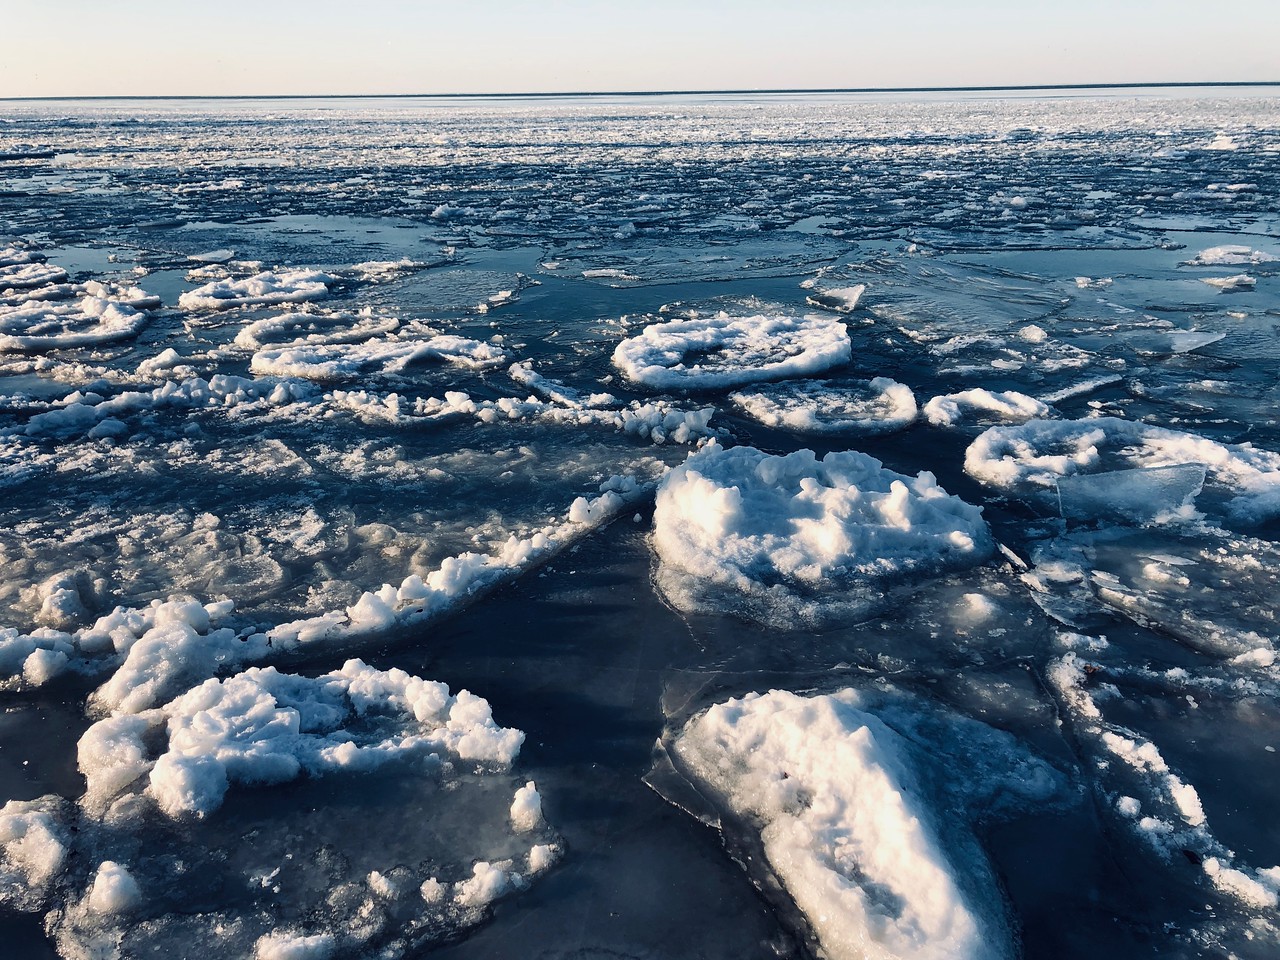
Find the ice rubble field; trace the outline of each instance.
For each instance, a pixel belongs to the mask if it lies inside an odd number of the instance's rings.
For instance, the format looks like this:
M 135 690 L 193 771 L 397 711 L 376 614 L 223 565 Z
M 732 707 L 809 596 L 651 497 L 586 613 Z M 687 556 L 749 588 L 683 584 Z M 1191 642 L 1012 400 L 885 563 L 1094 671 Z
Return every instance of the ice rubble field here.
M 502 102 L 8 103 L 0 113 L 0 929 L 20 957 L 346 957 L 563 955 L 883 958 L 1274 957 L 1280 950 L 1280 837 L 1273 816 L 1280 747 L 1280 419 L 1280 101 L 1269 91 L 999 98 L 709 97 Z

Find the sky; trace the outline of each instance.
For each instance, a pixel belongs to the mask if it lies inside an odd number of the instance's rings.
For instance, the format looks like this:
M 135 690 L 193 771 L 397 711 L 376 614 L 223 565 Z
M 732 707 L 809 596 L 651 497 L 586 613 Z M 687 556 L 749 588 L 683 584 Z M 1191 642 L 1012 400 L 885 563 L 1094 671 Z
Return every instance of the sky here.
M 1280 81 L 1280 0 L 1235 0 L 1226 6 L 1188 0 L 915 0 L 772 0 L 630 0 L 626 3 L 579 0 L 416 0 L 40 0 L 0 0 L 0 97 L 91 96 L 305 95 L 971 86 L 1141 82 Z

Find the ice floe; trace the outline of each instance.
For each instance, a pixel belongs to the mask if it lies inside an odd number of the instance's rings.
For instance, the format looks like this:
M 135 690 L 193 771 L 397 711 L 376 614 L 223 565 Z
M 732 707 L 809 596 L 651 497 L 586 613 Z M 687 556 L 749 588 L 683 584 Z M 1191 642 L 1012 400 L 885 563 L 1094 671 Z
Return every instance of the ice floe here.
M 234 628 L 220 624 L 236 609 L 231 599 L 204 604 L 181 596 L 134 608 L 119 606 L 89 626 L 68 632 L 42 626 L 25 634 L 12 627 L 0 630 L 0 689 L 43 685 L 69 671 L 109 677 L 91 698 L 98 708 L 118 713 L 142 713 L 174 697 L 185 688 L 220 673 L 322 646 L 339 646 L 443 615 L 485 590 L 510 579 L 569 545 L 573 540 L 611 519 L 652 488 L 632 476 L 613 476 L 599 484 L 599 496 L 575 498 L 562 519 L 522 536 L 512 534 L 490 553 L 467 552 L 446 557 L 425 576 L 410 573 L 397 587 L 389 584 L 362 593 L 354 603 L 339 609 L 314 610 L 300 619 L 263 627 Z M 61 580 L 50 583 L 49 596 L 62 598 Z M 79 597 L 78 591 L 66 588 L 67 602 Z
M 866 290 L 866 284 L 858 284 L 853 286 L 828 288 L 814 286 L 809 288 L 811 292 L 806 296 L 806 302 L 812 306 L 834 310 L 840 313 L 851 313 L 857 306 Z
M 675 320 L 651 324 L 638 335 L 621 342 L 613 353 L 613 363 L 633 381 L 659 389 L 716 389 L 818 373 L 849 361 L 852 347 L 844 322 L 828 317 L 755 316 L 743 317 L 722 313 L 712 317 Z
M 215 280 L 182 294 L 179 299 L 179 306 L 188 310 L 221 310 L 244 306 L 265 305 L 316 300 L 326 296 L 335 281 L 331 276 L 316 270 L 296 269 L 275 272 L 267 271 L 248 278 L 236 280 L 229 279 Z
M 886 377 L 879 377 L 868 381 L 835 382 L 831 381 L 791 381 L 731 394 L 730 399 L 745 413 L 764 424 L 810 433 L 853 433 L 866 435 L 892 432 L 909 426 L 917 417 L 916 397 L 909 387 Z
M 900 707 L 882 719 L 871 699 L 850 688 L 830 694 L 807 696 L 776 690 L 719 703 L 688 723 L 673 744 L 673 753 L 702 788 L 711 790 L 730 813 L 758 831 L 768 865 L 808 920 L 826 956 L 846 960 L 870 957 L 906 960 L 1013 957 L 1015 945 L 991 874 L 975 844 L 961 839 L 972 820 L 997 813 L 993 806 L 980 813 L 984 799 L 1010 788 L 1023 804 L 1046 800 L 1057 788 L 1056 775 L 1005 735 L 968 720 L 964 732 L 988 754 L 984 769 L 969 770 L 966 755 L 940 756 L 933 761 L 951 766 L 962 800 L 922 779 L 919 720 Z
M 672 471 L 658 488 L 653 545 L 660 561 L 658 582 L 670 600 L 681 608 L 696 609 L 708 604 L 709 595 L 767 620 L 781 611 L 816 613 L 825 605 L 862 613 L 884 599 L 883 582 L 899 583 L 921 576 L 980 563 L 995 549 L 980 509 L 946 493 L 926 471 L 913 478 L 885 469 L 878 460 L 854 451 L 830 453 L 820 460 L 809 450 L 774 457 L 750 447 L 724 448 L 712 443 Z
M 1246 864 L 1214 836 L 1200 792 L 1171 766 L 1163 753 L 1149 737 L 1107 718 L 1107 703 L 1123 696 L 1114 684 L 1123 682 L 1130 669 L 1108 665 L 1106 640 L 1064 633 L 1059 636 L 1059 647 L 1066 651 L 1048 667 L 1047 678 L 1079 737 L 1088 741 L 1095 755 L 1117 818 L 1139 841 L 1164 860 L 1197 866 L 1207 887 L 1249 911 L 1273 911 L 1280 903 L 1280 866 L 1257 868 Z M 1265 942 L 1274 939 L 1275 931 L 1264 926 L 1257 929 Z M 1100 662 L 1077 652 L 1083 646 L 1101 654 Z
M 1269 599 L 1280 586 L 1280 549 L 1269 541 L 1227 532 L 1204 522 L 1170 528 L 1106 527 L 1096 531 L 1080 531 L 1040 544 L 1033 553 L 1034 567 L 1023 577 L 1042 606 L 1062 623 L 1084 625 L 1089 606 L 1105 607 L 1145 627 L 1152 627 L 1203 655 L 1221 660 L 1234 670 L 1245 673 L 1272 668 L 1280 645 L 1280 625 Z M 1185 602 L 1188 595 L 1197 598 L 1194 605 Z
M 411 363 L 427 360 L 443 361 L 472 368 L 495 366 L 505 361 L 504 351 L 490 344 L 454 335 L 436 333 L 428 328 L 402 328 L 400 335 L 365 340 L 354 344 L 328 343 L 259 350 L 252 358 L 251 369 L 255 374 L 282 377 L 296 377 L 318 381 L 342 380 L 369 373 L 393 374 L 403 372 Z
M 239 331 L 234 341 L 236 346 L 256 351 L 271 345 L 287 345 L 357 343 L 382 335 L 391 334 L 400 327 L 398 318 L 375 315 L 370 307 L 354 315 L 338 312 L 319 312 L 304 308 L 276 316 L 253 321 Z
M 1247 274 L 1240 274 L 1227 277 L 1214 277 L 1202 278 L 1201 282 L 1224 291 L 1247 290 L 1253 289 L 1257 282 L 1255 278 Z
M 40 351 L 103 344 L 136 336 L 150 318 L 149 310 L 159 305 L 158 299 L 135 287 L 111 285 L 91 281 L 76 287 L 78 298 L 71 302 L 54 303 L 32 298 L 11 306 L 0 305 L 0 351 Z
M 352 659 L 339 670 L 314 679 L 280 673 L 272 667 L 251 669 L 223 680 L 211 679 L 157 709 L 109 717 L 90 727 L 79 743 L 79 765 L 87 780 L 86 805 L 105 813 L 122 789 L 146 776 L 145 792 L 167 816 L 207 815 L 221 805 L 229 785 L 283 783 L 304 774 L 313 777 L 337 770 L 368 770 L 385 763 L 413 758 L 438 765 L 448 759 L 508 766 L 519 752 L 523 733 L 494 724 L 488 703 L 464 690 L 452 696 L 446 685 L 413 677 L 399 670 L 380 671 Z M 149 752 L 147 745 L 163 727 L 164 747 Z
M 171 954 L 196 943 L 213 956 L 288 957 L 365 953 L 394 958 L 448 938 L 479 922 L 495 899 L 526 888 L 557 861 L 563 848 L 543 818 L 537 789 L 509 774 L 525 734 L 496 724 L 485 699 L 397 670 L 377 670 L 355 659 L 320 677 L 286 675 L 267 667 L 204 683 L 141 715 L 112 715 L 92 726 L 79 741 L 79 760 L 88 785 L 79 807 L 55 797 L 7 803 L 0 811 L 0 903 L 23 911 L 47 911 L 45 927 L 64 957 Z M 223 809 L 229 791 L 304 780 L 293 789 L 315 791 L 320 779 L 346 779 L 343 805 L 362 818 L 358 831 L 324 823 L 309 805 L 276 795 L 268 802 Z M 443 833 L 420 827 L 426 812 L 456 825 Z M 377 780 L 373 796 L 351 788 L 356 774 Z M 509 813 L 502 796 L 517 797 Z
M 1206 493 L 1215 488 L 1231 497 L 1225 506 L 1231 517 L 1242 522 L 1259 522 L 1280 512 L 1280 454 L 1256 448 L 1248 444 L 1228 445 L 1194 434 L 1112 417 L 1067 421 L 1033 420 L 1018 426 L 988 428 L 966 451 L 965 470 L 986 484 L 1016 492 L 1055 488 L 1059 478 L 1109 471 L 1171 467 L 1197 463 L 1207 471 Z M 1144 480 L 1141 473 L 1125 472 L 1113 478 L 1132 490 L 1132 484 Z M 1164 474 L 1152 476 L 1151 483 L 1163 487 Z
M 956 426 L 969 416 L 987 420 L 1017 422 L 1048 417 L 1051 411 L 1046 403 L 1016 391 L 993 392 L 982 388 L 975 388 L 963 392 L 933 397 L 923 407 L 923 415 L 931 423 L 937 426 Z
M 1253 248 L 1247 245 L 1229 244 L 1212 247 L 1202 250 L 1194 257 L 1186 262 L 1190 265 L 1220 266 L 1253 265 L 1280 261 L 1280 257 Z
M 66 281 L 68 277 L 66 270 L 55 265 L 38 262 L 30 262 L 4 266 L 0 266 L 0 292 L 26 290 Z

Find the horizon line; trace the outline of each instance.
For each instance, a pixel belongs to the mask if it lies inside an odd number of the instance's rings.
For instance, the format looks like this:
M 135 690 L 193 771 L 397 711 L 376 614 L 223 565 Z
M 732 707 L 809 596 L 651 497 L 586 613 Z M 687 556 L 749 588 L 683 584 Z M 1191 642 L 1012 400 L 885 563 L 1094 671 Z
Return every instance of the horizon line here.
M 1280 80 L 1262 81 L 1181 81 L 933 86 L 881 87 L 765 88 L 567 91 L 522 92 L 381 93 L 249 94 L 160 94 L 3 96 L 0 102 L 62 101 L 72 100 L 100 101 L 115 100 L 308 100 L 331 99 L 543 99 L 605 97 L 648 97 L 702 95 L 752 95 L 965 92 L 1099 90 L 1119 89 L 1280 86 Z

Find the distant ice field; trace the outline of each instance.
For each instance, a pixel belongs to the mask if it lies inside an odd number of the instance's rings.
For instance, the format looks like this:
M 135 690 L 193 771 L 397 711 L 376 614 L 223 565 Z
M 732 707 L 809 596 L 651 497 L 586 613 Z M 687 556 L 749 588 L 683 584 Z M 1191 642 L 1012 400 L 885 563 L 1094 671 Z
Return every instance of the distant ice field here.
M 465 958 L 520 955 L 847 958 L 1269 958 L 1280 954 L 1280 630 L 1275 611 L 1280 535 L 1280 95 L 1264 87 L 1230 90 L 243 101 L 0 101 L 0 932 L 14 957 Z

